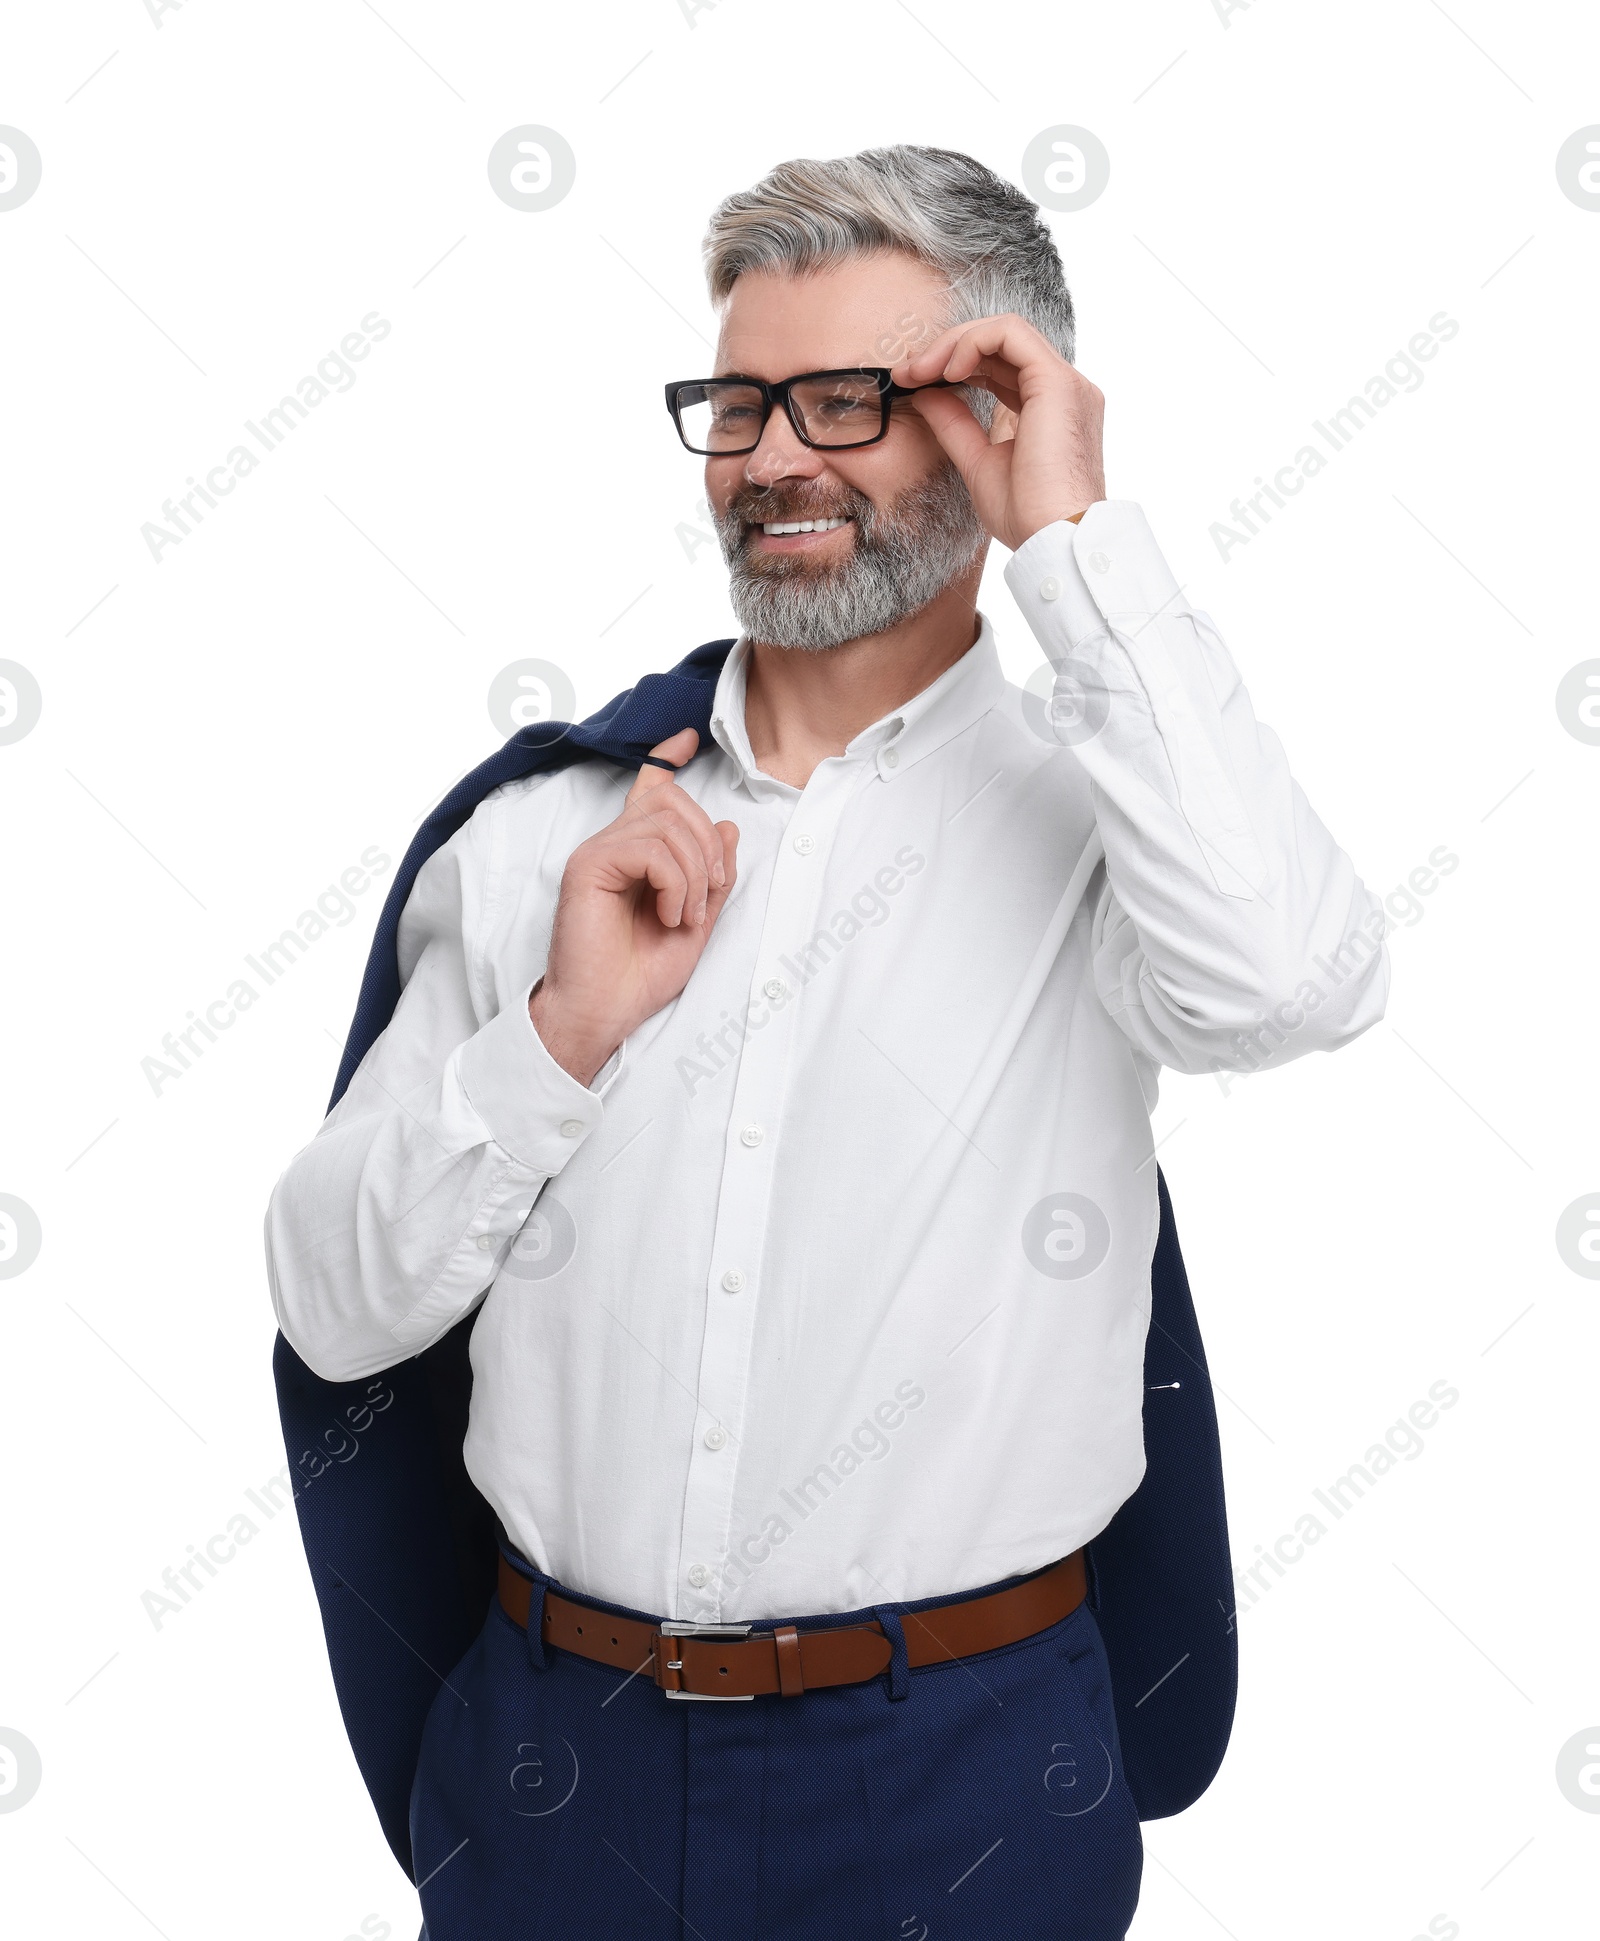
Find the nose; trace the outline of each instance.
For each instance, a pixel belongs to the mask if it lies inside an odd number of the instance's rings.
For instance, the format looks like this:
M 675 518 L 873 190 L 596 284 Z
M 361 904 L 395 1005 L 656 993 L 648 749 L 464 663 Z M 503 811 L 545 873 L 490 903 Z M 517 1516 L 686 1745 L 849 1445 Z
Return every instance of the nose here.
M 819 477 L 826 464 L 823 455 L 805 444 L 797 437 L 781 404 L 770 413 L 758 446 L 745 458 L 744 475 L 749 484 L 763 489 L 786 477 L 811 478 Z

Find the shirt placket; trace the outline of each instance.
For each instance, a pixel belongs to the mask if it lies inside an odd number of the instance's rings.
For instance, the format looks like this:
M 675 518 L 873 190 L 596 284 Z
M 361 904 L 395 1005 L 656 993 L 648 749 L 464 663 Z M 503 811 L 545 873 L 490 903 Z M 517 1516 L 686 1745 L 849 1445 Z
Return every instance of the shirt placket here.
M 693 1445 L 687 1477 L 678 1581 L 680 1617 L 707 1622 L 721 1617 L 728 1547 L 760 1531 L 734 1529 L 732 1517 L 742 1438 L 750 1427 L 748 1401 L 757 1308 L 762 1296 L 763 1251 L 789 1079 L 804 1024 L 803 997 L 796 980 L 780 962 L 815 932 L 840 819 L 851 794 L 864 781 L 864 763 L 858 758 L 833 758 L 819 765 L 791 810 L 778 844 L 749 988 L 720 1181 L 706 1292 L 706 1310 Z

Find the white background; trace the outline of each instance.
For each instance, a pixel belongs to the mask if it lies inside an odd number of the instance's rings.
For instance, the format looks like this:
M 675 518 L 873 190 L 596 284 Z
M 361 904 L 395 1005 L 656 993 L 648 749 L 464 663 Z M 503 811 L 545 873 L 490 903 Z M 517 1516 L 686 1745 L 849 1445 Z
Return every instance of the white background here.
M 0 1826 L 7 1930 L 20 1935 L 343 1938 L 371 1915 L 410 1941 L 417 1903 L 384 1845 L 341 1731 L 299 1538 L 284 1513 L 157 1630 L 140 1600 L 281 1466 L 259 1222 L 273 1180 L 321 1117 L 383 888 L 375 888 L 190 1071 L 155 1094 L 140 1065 L 372 844 L 397 859 L 424 809 L 497 742 L 484 699 L 496 671 L 530 654 L 567 669 L 582 711 L 731 626 L 717 551 L 691 539 L 700 477 L 671 435 L 659 386 L 709 364 L 698 246 L 710 206 L 781 159 L 909 139 L 966 149 L 1016 180 L 1029 138 L 1059 122 L 1090 127 L 1111 154 L 1110 187 L 1088 210 L 1052 217 L 1081 317 L 1080 365 L 1106 391 L 1109 492 L 1140 501 L 1191 600 L 1214 615 L 1313 802 L 1380 893 L 1446 846 L 1460 861 L 1395 936 L 1389 1018 L 1343 1053 L 1235 1085 L 1168 1077 L 1156 1126 L 1219 1394 L 1235 1558 L 1272 1543 L 1437 1380 L 1461 1397 L 1398 1467 L 1242 1615 L 1239 1719 L 1220 1778 L 1187 1815 L 1151 1825 L 1136 1939 L 1412 1938 L 1443 1914 L 1471 1939 L 1590 1932 L 1600 1821 L 1562 1797 L 1557 1752 L 1600 1720 L 1592 1493 L 1598 1286 L 1562 1264 L 1554 1225 L 1600 1178 L 1592 1134 L 1595 749 L 1562 729 L 1556 683 L 1599 649 L 1592 614 L 1596 214 L 1560 193 L 1556 151 L 1600 114 L 1595 18 L 1460 0 L 1331 6 L 1162 0 L 1134 8 L 869 0 L 847 7 L 616 0 L 601 9 L 190 0 L 152 20 L 143 0 L 13 9 L 0 32 L 0 114 L 43 153 L 39 192 L 0 219 L 5 602 L 0 652 L 37 676 L 43 719 L 0 755 L 8 929 L 0 1183 L 43 1221 L 38 1262 L 0 1287 L 6 1573 L 0 1720 L 40 1748 L 43 1786 Z M 141 528 L 374 309 L 393 330 L 336 394 L 157 565 Z M 1269 526 L 1223 561 L 1208 530 L 1442 310 L 1460 333 Z M 544 213 L 511 210 L 489 191 L 490 144 L 528 121 L 557 127 L 577 154 L 576 187 Z M 1039 661 L 994 558 L 983 596 L 1015 681 Z

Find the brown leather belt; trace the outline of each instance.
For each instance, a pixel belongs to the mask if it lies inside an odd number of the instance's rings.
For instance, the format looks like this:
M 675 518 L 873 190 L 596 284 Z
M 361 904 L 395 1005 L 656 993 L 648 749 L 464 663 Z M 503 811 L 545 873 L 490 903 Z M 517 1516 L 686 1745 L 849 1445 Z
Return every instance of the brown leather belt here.
M 751 1624 L 652 1623 L 613 1615 L 546 1589 L 542 1627 L 543 1641 L 630 1675 L 649 1672 L 660 1689 L 674 1699 L 746 1699 L 770 1693 L 794 1698 L 805 1690 L 866 1681 L 886 1671 L 892 1654 L 889 1638 L 876 1620 L 844 1627 L 799 1631 L 792 1624 L 757 1633 Z M 991 1651 L 1029 1638 L 1069 1616 L 1087 1593 L 1082 1549 L 1016 1586 L 901 1616 L 910 1667 L 926 1666 Z M 526 1630 L 532 1585 L 501 1556 L 497 1593 L 507 1616 Z

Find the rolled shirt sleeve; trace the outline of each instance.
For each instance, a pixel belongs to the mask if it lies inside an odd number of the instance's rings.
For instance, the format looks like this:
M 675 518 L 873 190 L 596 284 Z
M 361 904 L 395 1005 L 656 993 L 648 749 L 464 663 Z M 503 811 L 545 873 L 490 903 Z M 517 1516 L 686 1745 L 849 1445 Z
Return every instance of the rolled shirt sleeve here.
M 401 925 L 402 994 L 393 1018 L 310 1143 L 291 1162 L 273 1190 L 265 1221 L 268 1276 L 279 1325 L 293 1348 L 324 1379 L 344 1382 L 377 1372 L 431 1345 L 480 1300 L 540 1193 L 603 1120 L 603 1095 L 621 1070 L 620 1050 L 587 1088 L 556 1064 L 532 1025 L 527 1006 L 534 976 L 500 1009 L 473 972 L 485 822 L 493 812 L 493 798 L 418 873 Z
M 1381 1018 L 1387 993 L 1386 915 L 1295 783 L 1278 738 L 1258 721 L 1227 648 L 1208 616 L 1189 607 L 1136 504 L 1103 500 L 1078 522 L 1056 521 L 1027 540 L 1006 567 L 1006 581 L 1056 672 L 1049 713 L 1055 737 L 1071 748 L 1088 774 L 1105 858 L 1095 911 L 1095 978 L 1100 997 L 1124 1033 L 1150 1059 L 1179 1071 L 1246 1070 L 1345 1042 Z

